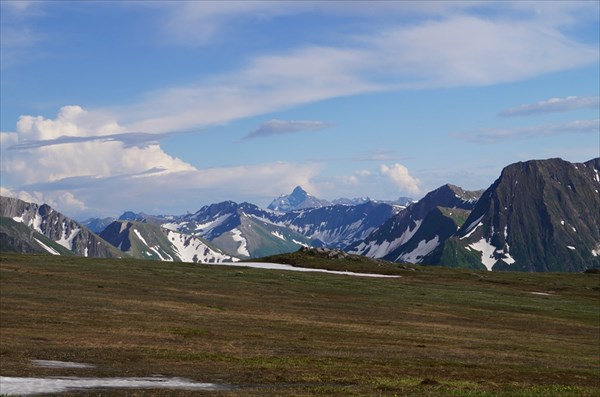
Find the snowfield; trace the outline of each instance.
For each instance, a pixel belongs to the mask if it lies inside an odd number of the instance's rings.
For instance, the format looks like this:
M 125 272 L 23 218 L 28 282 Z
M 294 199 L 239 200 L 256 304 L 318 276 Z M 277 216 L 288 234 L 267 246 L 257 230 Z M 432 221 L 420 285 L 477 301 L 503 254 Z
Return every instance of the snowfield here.
M 283 264 L 260 262 L 240 262 L 229 264 L 230 263 L 217 264 L 220 266 L 232 266 L 254 268 L 262 269 L 279 270 L 301 272 L 316 272 L 340 275 L 364 277 L 383 278 L 399 278 L 402 276 L 394 275 L 387 275 L 368 273 L 360 273 L 345 271 L 337 271 L 322 269 L 297 267 L 289 265 Z
M 224 389 L 226 387 L 211 383 L 203 383 L 181 378 L 147 377 L 139 378 L 92 378 L 70 377 L 37 378 L 21 377 L 8 377 L 0 376 L 0 394 L 5 395 L 16 395 L 20 396 L 42 394 L 71 392 L 79 390 L 105 388 L 132 388 L 198 390 L 203 390 L 212 391 Z

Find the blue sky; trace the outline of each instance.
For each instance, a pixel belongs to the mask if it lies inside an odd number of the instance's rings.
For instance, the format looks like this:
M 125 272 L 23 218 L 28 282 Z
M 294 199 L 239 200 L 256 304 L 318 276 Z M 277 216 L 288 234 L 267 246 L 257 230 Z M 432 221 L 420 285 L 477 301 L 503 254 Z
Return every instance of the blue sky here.
M 48 204 L 73 217 L 118 215 L 125 210 L 181 214 L 222 200 L 246 201 L 265 206 L 275 197 L 300 185 L 321 199 L 368 196 L 376 199 L 417 198 L 447 182 L 469 189 L 488 188 L 505 165 L 518 161 L 556 157 L 579 163 L 600 156 L 599 2 L 414 1 L 174 2 L 38 2 L 2 0 L 1 5 L 1 193 Z

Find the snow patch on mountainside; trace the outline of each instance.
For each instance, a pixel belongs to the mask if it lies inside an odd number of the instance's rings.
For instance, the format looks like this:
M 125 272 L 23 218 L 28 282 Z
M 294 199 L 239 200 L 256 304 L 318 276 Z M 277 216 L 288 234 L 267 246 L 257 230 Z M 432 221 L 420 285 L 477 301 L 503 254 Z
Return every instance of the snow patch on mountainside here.
M 36 238 L 34 236 L 34 240 L 47 251 L 51 254 L 54 255 L 59 255 L 61 254 L 54 249 L 48 246 Z
M 411 229 L 409 225 L 404 232 L 397 238 L 391 241 L 386 240 L 379 244 L 375 241 L 372 241 L 367 244 L 363 242 L 352 252 L 372 258 L 381 258 L 394 250 L 411 239 L 419 229 L 422 223 L 422 220 L 417 220 L 413 229 Z
M 141 234 L 137 229 L 133 229 L 133 231 L 141 242 L 150 248 L 149 244 L 147 243 Z M 160 254 L 159 255 L 160 257 Z
M 439 236 L 436 235 L 432 240 L 427 241 L 425 240 L 421 240 L 413 251 L 400 255 L 397 260 L 401 261 L 405 261 L 411 263 L 419 263 L 421 259 L 433 251 L 440 243 Z
M 280 239 L 285 241 L 286 240 L 284 236 L 280 232 L 276 231 L 272 231 L 271 234 L 276 237 Z
M 162 262 L 163 261 L 173 262 L 174 260 L 171 256 L 166 253 L 162 252 L 166 255 L 165 256 L 164 258 L 163 256 L 159 250 L 160 248 L 160 246 L 156 246 L 152 247 L 149 247 L 149 249 L 156 253 Z
M 237 251 L 240 255 L 249 256 L 250 256 L 250 254 L 247 248 L 247 243 L 246 239 L 242 236 L 242 234 L 240 230 L 236 228 L 235 228 L 231 230 L 232 236 L 232 238 L 235 242 L 239 242 L 240 244 L 237 249 Z
M 218 263 L 227 262 L 235 262 L 240 259 L 235 258 L 213 250 L 205 244 L 199 239 L 193 236 L 183 234 L 169 230 L 165 230 L 167 237 L 173 246 L 179 259 L 184 262 Z
M 41 231 L 41 226 L 43 219 L 41 215 L 39 213 L 39 208 L 34 218 L 35 219 L 32 219 L 29 225 L 32 228 L 36 231 L 40 233 L 44 234 L 42 230 Z
M 483 225 L 482 221 L 485 215 L 480 216 L 477 220 L 473 221 L 465 231 L 467 234 L 460 238 L 461 240 L 470 237 L 477 228 Z
M 493 267 L 496 262 L 494 255 L 496 248 L 489 241 L 483 238 L 475 243 L 469 245 L 472 249 L 479 251 L 481 254 L 481 260 L 482 264 L 486 267 L 488 271 L 491 271 Z
M 65 222 L 63 225 L 63 234 L 61 238 L 55 242 L 70 250 L 72 250 L 73 249 L 72 244 L 73 244 L 73 240 L 81 230 L 80 228 L 73 229 L 69 235 L 67 237 L 67 230 L 66 232 L 67 226 Z

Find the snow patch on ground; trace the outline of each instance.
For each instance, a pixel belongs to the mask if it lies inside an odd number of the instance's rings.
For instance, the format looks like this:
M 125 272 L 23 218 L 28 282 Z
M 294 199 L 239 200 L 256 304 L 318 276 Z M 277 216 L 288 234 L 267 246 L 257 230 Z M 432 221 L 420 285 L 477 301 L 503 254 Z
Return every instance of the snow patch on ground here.
M 124 389 L 128 388 L 198 390 L 214 391 L 226 388 L 223 386 L 211 383 L 202 383 L 182 378 L 147 377 L 133 378 L 93 378 L 71 377 L 35 378 L 31 377 L 10 377 L 0 376 L 0 394 L 7 395 L 17 395 L 21 396 L 28 395 L 72 392 L 78 390 L 92 389 L 113 388 Z
M 250 254 L 247 248 L 247 243 L 246 239 L 242 236 L 242 234 L 240 230 L 236 228 L 235 228 L 231 230 L 232 236 L 232 238 L 235 242 L 239 242 L 240 244 L 237 249 L 237 251 L 240 255 L 249 256 L 250 256 Z
M 32 364 L 37 367 L 46 368 L 91 368 L 96 367 L 91 364 L 71 362 L 64 361 L 48 360 L 31 360 Z
M 226 266 L 239 266 L 262 269 L 279 270 L 301 272 L 314 272 L 350 276 L 382 278 L 397 278 L 402 277 L 395 275 L 387 275 L 368 273 L 360 273 L 345 271 L 338 271 L 314 268 L 307 268 L 299 267 L 283 264 L 272 263 L 256 262 L 241 262 L 234 264 L 219 264 Z

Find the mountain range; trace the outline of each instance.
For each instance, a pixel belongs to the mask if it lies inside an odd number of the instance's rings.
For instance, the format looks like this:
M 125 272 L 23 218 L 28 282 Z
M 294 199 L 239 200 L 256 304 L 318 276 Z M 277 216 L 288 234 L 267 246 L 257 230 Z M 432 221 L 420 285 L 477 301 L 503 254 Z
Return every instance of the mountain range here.
M 80 224 L 48 207 L 2 196 L 0 203 L 0 250 L 105 257 L 130 257 L 163 260 L 215 263 L 262 257 L 295 251 L 302 247 L 324 247 L 388 261 L 494 270 L 541 271 L 582 271 L 590 267 L 600 267 L 600 157 L 584 163 L 571 163 L 560 159 L 534 160 L 512 164 L 504 168 L 498 179 L 486 190 L 470 191 L 448 184 L 431 191 L 418 201 L 405 197 L 393 202 L 358 199 L 323 200 L 313 196 L 300 187 L 273 200 L 266 210 L 250 203 L 222 202 L 204 206 L 194 213 L 182 215 L 151 215 L 127 211 L 119 218 L 90 219 Z

